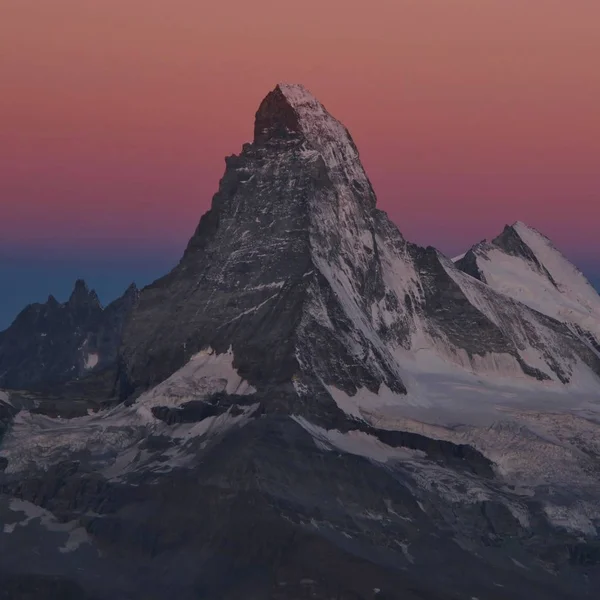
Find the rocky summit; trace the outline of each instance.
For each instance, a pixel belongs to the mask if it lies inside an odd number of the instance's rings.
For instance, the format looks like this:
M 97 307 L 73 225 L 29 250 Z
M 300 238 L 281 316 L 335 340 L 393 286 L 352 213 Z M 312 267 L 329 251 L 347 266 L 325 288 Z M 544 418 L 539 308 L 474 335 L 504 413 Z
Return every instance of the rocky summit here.
M 600 299 L 585 279 L 542 234 L 519 222 L 452 261 L 436 250 L 409 243 L 378 206 L 351 134 L 301 85 L 279 84 L 261 103 L 255 117 L 254 139 L 226 161 L 226 169 L 209 211 L 203 215 L 178 265 L 163 278 L 104 309 L 81 282 L 68 302 L 29 306 L 0 338 L 0 483 L 0 599 L 240 599 L 557 600 L 596 598 L 600 579 Z

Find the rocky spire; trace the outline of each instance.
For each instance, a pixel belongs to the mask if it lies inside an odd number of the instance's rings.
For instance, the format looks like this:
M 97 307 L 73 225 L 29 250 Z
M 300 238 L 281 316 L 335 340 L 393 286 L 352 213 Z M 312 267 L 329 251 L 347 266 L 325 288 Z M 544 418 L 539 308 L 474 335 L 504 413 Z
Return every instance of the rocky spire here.
M 339 182 L 358 186 L 369 195 L 374 206 L 375 200 L 371 185 L 361 164 L 357 148 L 347 128 L 330 114 L 322 104 L 301 84 L 285 84 L 281 83 L 265 97 L 256 113 L 254 135 L 254 144 L 263 145 L 273 141 L 297 139 L 304 143 L 307 152 L 313 152 L 315 157 L 319 156 L 324 162 L 331 176 Z
M 89 289 L 86 283 L 83 279 L 77 279 L 73 290 L 67 304 L 70 307 L 75 307 L 88 306 L 91 308 L 102 308 L 96 292 Z
M 255 117 L 254 134 L 254 143 L 258 145 L 264 144 L 273 139 L 286 139 L 300 135 L 301 131 L 298 114 L 283 92 L 280 85 L 266 96 L 260 105 Z
M 56 298 L 51 294 L 50 294 L 47 299 L 46 304 L 50 307 L 54 308 L 60 306 L 60 304 Z

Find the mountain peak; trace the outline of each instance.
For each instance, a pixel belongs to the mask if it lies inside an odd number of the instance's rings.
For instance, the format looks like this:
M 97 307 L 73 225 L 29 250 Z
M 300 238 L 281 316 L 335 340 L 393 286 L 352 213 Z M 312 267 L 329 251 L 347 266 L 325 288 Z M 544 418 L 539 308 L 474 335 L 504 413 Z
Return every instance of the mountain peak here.
M 342 138 L 348 135 L 346 130 L 302 84 L 295 84 L 279 83 L 262 101 L 256 114 L 255 125 L 255 143 L 262 143 L 275 139 L 287 139 L 299 136 L 304 137 L 307 142 L 316 142 L 310 132 L 317 130 L 327 130 Z
M 85 280 L 80 278 L 75 281 L 73 294 L 74 293 L 83 293 L 81 292 L 89 293 L 89 289 Z
M 280 83 L 263 100 L 256 114 L 254 137 L 255 143 L 260 145 L 277 140 L 301 139 L 305 144 L 307 151 L 312 151 L 321 156 L 329 170 L 336 172 L 345 171 L 348 179 L 355 180 L 365 180 L 366 176 L 360 163 L 358 150 L 347 128 L 330 114 L 323 105 L 302 84 L 288 84 Z
M 276 87 L 285 97 L 289 101 L 292 106 L 296 106 L 304 104 L 319 104 L 318 100 L 317 100 L 305 86 L 301 84 L 280 82 Z
M 299 118 L 293 104 L 285 93 L 283 88 L 279 85 L 265 97 L 261 103 L 255 116 L 254 141 L 257 144 L 263 144 L 273 140 L 278 140 L 292 138 L 301 133 L 301 129 L 299 123 Z
M 508 224 L 505 228 L 509 228 L 516 232 L 519 236 L 524 237 L 531 235 L 537 236 L 539 238 L 544 240 L 554 246 L 550 238 L 543 233 L 538 229 L 524 222 L 525 221 L 518 220 L 508 227 Z
M 486 244 L 473 246 L 456 264 L 459 269 L 487 284 L 492 288 L 528 306 L 541 313 L 568 324 L 581 336 L 585 343 L 589 343 L 596 351 L 600 350 L 600 297 L 578 268 L 567 259 L 543 233 L 521 221 L 517 221 L 511 225 L 506 225 L 501 233 Z
M 512 225 L 505 225 L 503 232 L 491 240 L 491 244 L 501 249 L 505 252 L 512 255 L 521 257 L 534 263 L 539 269 L 539 262 L 532 251 L 523 239 L 521 232 L 526 231 L 532 231 L 523 223 L 518 221 Z
M 135 282 L 132 282 L 127 288 L 123 295 L 123 296 L 130 296 L 137 295 L 139 291 L 139 290 Z
M 543 235 L 540 231 L 524 222 L 519 220 L 510 225 L 505 226 L 505 229 L 510 229 L 519 235 L 527 235 L 528 232 L 542 237 L 548 239 L 547 237 Z
M 535 228 L 528 225 L 522 221 L 517 221 L 511 225 L 506 225 L 502 233 L 492 240 L 491 243 L 505 252 L 512 255 L 521 257 L 527 260 L 552 280 L 552 277 L 543 264 L 549 259 L 552 260 L 549 255 L 560 255 L 562 261 L 566 261 L 560 252 L 553 244 L 549 238 Z M 569 263 L 570 269 L 575 267 Z
M 95 291 L 89 289 L 86 283 L 83 279 L 77 279 L 75 283 L 74 288 L 68 301 L 67 305 L 90 305 L 100 307 L 100 301 Z
M 48 306 L 55 307 L 59 306 L 60 304 L 56 298 L 51 294 L 50 294 L 47 299 L 46 303 Z

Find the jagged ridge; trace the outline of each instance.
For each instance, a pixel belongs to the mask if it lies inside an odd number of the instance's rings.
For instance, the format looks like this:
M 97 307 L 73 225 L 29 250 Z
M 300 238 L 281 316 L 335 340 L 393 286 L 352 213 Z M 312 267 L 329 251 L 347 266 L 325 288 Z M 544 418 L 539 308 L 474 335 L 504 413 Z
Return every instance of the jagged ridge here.
M 61 304 L 51 295 L 45 303 L 30 304 L 22 311 L 8 329 L 0 333 L 0 386 L 5 388 L 24 389 L 76 379 L 88 373 L 115 365 L 124 324 L 138 296 L 138 289 L 132 284 L 122 296 L 103 309 L 95 291 L 89 289 L 84 281 L 78 279 L 67 302 Z

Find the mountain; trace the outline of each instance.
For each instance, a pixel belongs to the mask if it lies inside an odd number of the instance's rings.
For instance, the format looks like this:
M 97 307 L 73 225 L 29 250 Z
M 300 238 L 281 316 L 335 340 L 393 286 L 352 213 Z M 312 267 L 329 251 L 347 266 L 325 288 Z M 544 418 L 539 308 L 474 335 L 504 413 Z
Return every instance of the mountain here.
M 257 112 L 254 143 L 226 161 L 227 168 L 209 212 L 204 215 L 178 267 L 144 291 L 123 338 L 123 384 L 125 393 L 161 382 L 201 350 L 211 347 L 220 355 L 231 347 L 239 373 L 256 387 L 282 385 L 295 397 L 291 379 L 310 389 L 326 384 L 353 394 L 359 388 L 376 392 L 382 384 L 399 393 L 406 393 L 402 364 L 422 348 L 434 359 L 483 373 L 570 381 L 578 370 L 600 372 L 598 358 L 561 323 L 548 319 L 465 277 L 451 262 L 432 248 L 423 249 L 407 242 L 384 213 L 376 209 L 375 197 L 349 132 L 304 90 L 296 86 L 280 86 L 265 99 Z
M 103 309 L 95 292 L 89 289 L 83 280 L 78 280 L 68 301 L 61 304 L 51 295 L 45 304 L 31 304 L 22 311 L 8 329 L 0 333 L 0 386 L 15 389 L 29 389 L 79 378 L 115 365 L 121 340 L 121 333 L 125 322 L 137 298 L 138 291 L 135 285 L 130 286 L 123 296 Z
M 326 599 L 515 600 L 594 598 L 600 581 L 600 408 L 600 359 L 594 348 L 567 321 L 500 291 L 435 250 L 409 243 L 376 204 L 376 198 L 349 132 L 303 86 L 281 84 L 266 96 L 256 112 L 254 140 L 228 159 L 219 189 L 175 269 L 143 290 L 125 322 L 116 363 L 118 405 L 70 419 L 39 412 L 27 395 L 11 392 L 0 398 L 5 433 L 0 446 L 0 587 L 8 598 Z
M 515 299 L 540 312 L 566 324 L 593 348 L 600 353 L 600 296 L 580 271 L 565 258 L 543 234 L 521 222 L 517 222 L 511 226 L 506 226 L 503 232 L 489 243 L 485 241 L 475 245 L 460 260 L 456 261 L 456 266 L 503 294 Z

